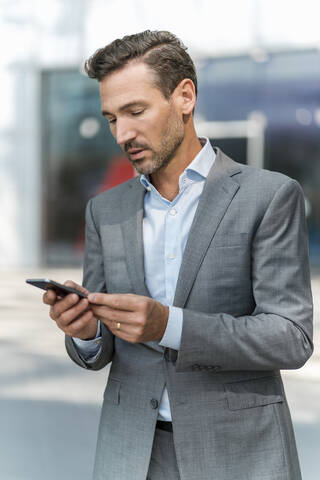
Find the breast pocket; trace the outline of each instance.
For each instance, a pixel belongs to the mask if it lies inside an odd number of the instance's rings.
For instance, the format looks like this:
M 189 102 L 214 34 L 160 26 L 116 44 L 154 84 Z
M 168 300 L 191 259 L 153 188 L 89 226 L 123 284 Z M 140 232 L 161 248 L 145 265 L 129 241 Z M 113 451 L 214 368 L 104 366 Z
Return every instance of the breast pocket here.
M 248 233 L 228 233 L 230 234 L 224 233 L 226 234 L 216 234 L 212 242 L 211 246 L 214 248 L 221 248 L 225 247 L 226 248 L 241 247 L 246 245 L 249 241 L 249 237 Z
M 202 265 L 202 270 L 200 273 L 204 279 L 211 280 L 217 285 L 225 286 L 230 285 L 238 286 L 244 283 L 246 279 L 250 280 L 251 260 L 250 239 L 248 233 L 236 233 L 232 234 L 216 234 L 207 252 Z

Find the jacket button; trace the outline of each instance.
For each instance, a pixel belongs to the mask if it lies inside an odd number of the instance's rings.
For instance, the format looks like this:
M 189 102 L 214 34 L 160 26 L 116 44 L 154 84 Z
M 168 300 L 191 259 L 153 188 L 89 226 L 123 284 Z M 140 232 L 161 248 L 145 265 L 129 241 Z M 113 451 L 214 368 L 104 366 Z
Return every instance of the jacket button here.
M 150 400 L 151 407 L 154 409 L 157 409 L 159 404 L 157 400 L 153 398 L 153 399 Z

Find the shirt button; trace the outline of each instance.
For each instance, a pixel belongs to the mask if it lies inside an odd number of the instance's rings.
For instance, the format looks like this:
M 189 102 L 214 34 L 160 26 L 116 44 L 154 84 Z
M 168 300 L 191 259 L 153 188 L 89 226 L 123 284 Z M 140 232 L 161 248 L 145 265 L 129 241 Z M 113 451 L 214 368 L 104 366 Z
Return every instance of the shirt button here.
M 151 407 L 154 409 L 157 409 L 159 404 L 158 405 L 158 401 L 157 400 L 153 398 L 153 399 L 150 400 Z
M 174 208 L 172 208 L 169 212 L 170 215 L 175 216 L 177 213 L 176 209 Z
M 174 259 L 175 258 L 174 254 L 171 253 L 169 256 L 170 259 Z
M 150 192 L 151 191 L 151 187 L 149 185 L 148 187 L 147 185 L 146 190 Z

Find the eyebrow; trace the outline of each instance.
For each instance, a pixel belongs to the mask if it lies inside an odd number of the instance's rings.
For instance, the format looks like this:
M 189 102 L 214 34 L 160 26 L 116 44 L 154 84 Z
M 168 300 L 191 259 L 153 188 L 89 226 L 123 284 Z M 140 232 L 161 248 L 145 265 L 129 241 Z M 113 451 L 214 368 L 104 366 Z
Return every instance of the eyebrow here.
M 145 102 L 143 101 L 131 101 L 133 102 L 128 102 L 128 103 L 120 107 L 120 109 L 119 109 L 121 112 L 126 110 L 131 107 L 138 106 L 144 106 L 145 104 Z M 101 110 L 103 111 L 101 112 L 103 116 L 109 115 L 113 115 L 113 114 L 105 110 Z

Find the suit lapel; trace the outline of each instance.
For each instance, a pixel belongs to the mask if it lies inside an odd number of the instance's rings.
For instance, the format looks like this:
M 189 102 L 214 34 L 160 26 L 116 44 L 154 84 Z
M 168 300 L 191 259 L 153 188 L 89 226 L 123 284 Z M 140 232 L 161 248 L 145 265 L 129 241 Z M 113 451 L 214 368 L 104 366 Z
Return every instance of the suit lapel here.
M 137 177 L 135 180 L 128 185 L 129 189 L 126 195 L 123 195 L 122 200 L 122 215 L 123 221 L 121 224 L 122 232 L 126 255 L 126 259 L 128 271 L 135 293 L 139 295 L 150 296 L 150 294 L 145 284 L 144 257 L 142 231 L 144 198 L 145 190 Z
M 127 195 L 123 195 L 122 210 L 122 217 L 124 220 L 121 224 L 123 238 L 125 247 L 126 259 L 128 271 L 135 294 L 152 297 L 145 283 L 144 257 L 143 240 L 143 214 L 145 190 L 138 179 L 128 185 L 130 189 Z M 160 346 L 157 341 L 143 342 L 147 346 L 162 353 L 165 347 Z
M 186 302 L 204 257 L 212 239 L 220 223 L 239 187 L 238 183 L 234 181 L 231 177 L 237 173 L 241 172 L 240 166 L 226 156 L 218 149 L 216 149 L 217 153 L 215 162 L 210 171 L 195 214 L 185 249 L 182 262 L 179 273 L 174 301 L 173 305 L 183 308 Z

